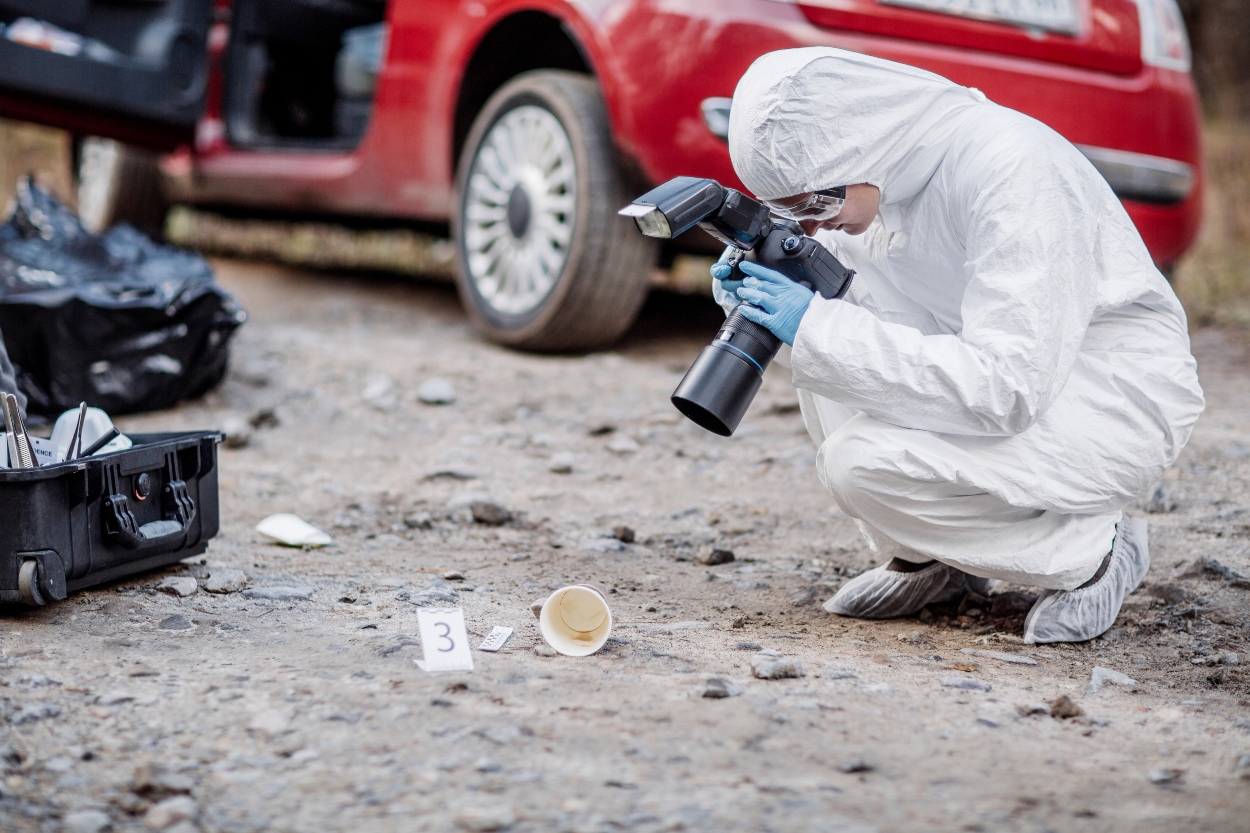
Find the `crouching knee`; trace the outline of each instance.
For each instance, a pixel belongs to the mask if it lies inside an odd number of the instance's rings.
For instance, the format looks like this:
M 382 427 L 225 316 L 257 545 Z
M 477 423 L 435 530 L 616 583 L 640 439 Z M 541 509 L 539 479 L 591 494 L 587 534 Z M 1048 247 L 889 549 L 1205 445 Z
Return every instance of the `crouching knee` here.
M 818 472 L 820 479 L 846 513 L 854 517 L 862 517 L 861 506 L 883 491 L 890 489 L 895 476 L 889 463 L 897 444 L 891 441 L 888 428 L 869 418 L 861 415 L 849 421 L 828 437 L 818 451 Z

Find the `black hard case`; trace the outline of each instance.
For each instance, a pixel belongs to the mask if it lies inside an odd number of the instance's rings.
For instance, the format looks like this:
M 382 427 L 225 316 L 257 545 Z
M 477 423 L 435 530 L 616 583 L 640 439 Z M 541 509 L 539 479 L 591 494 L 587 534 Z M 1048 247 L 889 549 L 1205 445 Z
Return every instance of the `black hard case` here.
M 34 469 L 0 469 L 0 603 L 23 603 L 18 577 L 25 560 L 37 561 L 38 590 L 45 600 L 62 600 L 71 592 L 169 564 L 204 551 L 219 528 L 217 446 L 224 436 L 214 430 L 182 433 L 131 434 L 134 448 Z M 179 530 L 148 539 L 139 531 L 145 524 L 161 520 L 178 522 Z

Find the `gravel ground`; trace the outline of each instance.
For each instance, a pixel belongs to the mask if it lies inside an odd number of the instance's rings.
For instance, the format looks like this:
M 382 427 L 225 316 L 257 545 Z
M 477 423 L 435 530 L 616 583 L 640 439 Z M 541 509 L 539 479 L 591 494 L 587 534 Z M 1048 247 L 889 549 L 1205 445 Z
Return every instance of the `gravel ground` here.
M 220 277 L 250 308 L 227 383 L 200 403 L 120 422 L 125 430 L 230 427 L 247 445 L 220 450 L 223 530 L 202 559 L 76 595 L 62 604 L 0 618 L 0 829 L 228 831 L 545 831 L 1244 830 L 1250 805 L 1250 686 L 1247 681 L 1250 575 L 1250 376 L 1246 350 L 1228 334 L 1204 330 L 1194 339 L 1210 404 L 1189 447 L 1148 508 L 1154 566 L 1110 633 L 1088 644 L 1031 647 L 1019 639 L 1030 588 L 1013 587 L 904 620 L 867 624 L 828 616 L 819 603 L 874 559 L 814 477 L 813 453 L 785 375 L 772 373 L 736 438 L 718 439 L 679 419 L 666 398 L 719 319 L 709 301 L 658 296 L 618 352 L 579 358 L 520 355 L 475 340 L 449 288 L 219 261 Z M 592 658 L 552 657 L 538 636 L 531 602 L 570 581 L 603 587 L 616 619 L 612 641 Z M 499 654 L 476 653 L 473 673 L 432 675 L 418 669 L 417 604 L 423 591 L 457 597 L 475 641 L 500 624 L 517 630 Z M 334 545 L 313 551 L 266 544 L 253 527 L 273 512 L 294 512 L 333 534 Z M 423 405 L 417 388 L 435 376 L 453 385 L 454 404 Z M 801 678 L 756 679 L 751 672 L 783 659 L 801 663 Z M 1089 691 L 1098 666 L 1134 679 Z M 309 599 L 270 600 L 256 596 L 284 586 Z M 707 566 L 712 550 L 733 551 L 734 561 Z M 193 593 L 184 597 L 157 590 L 162 581 Z

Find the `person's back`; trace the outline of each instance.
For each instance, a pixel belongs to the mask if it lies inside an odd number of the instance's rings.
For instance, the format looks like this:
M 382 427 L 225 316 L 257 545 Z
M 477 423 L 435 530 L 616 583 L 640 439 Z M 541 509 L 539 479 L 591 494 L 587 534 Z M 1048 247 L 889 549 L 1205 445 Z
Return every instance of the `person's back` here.
M 792 201 L 834 187 L 865 183 L 879 189 L 880 213 L 861 237 L 827 233 L 859 274 L 846 301 L 811 298 L 793 335 L 793 374 L 807 426 L 821 447 L 821 475 L 844 510 L 860 521 L 872 545 L 894 557 L 893 568 L 850 582 L 826 607 L 850 615 L 893 615 L 927 597 L 914 586 L 923 579 L 938 596 L 955 573 L 1033 583 L 1062 592 L 1043 599 L 1052 617 L 1090 592 L 1075 589 L 1112 573 L 1118 598 L 1145 573 L 1145 526 L 1122 523 L 1122 509 L 1174 463 L 1203 407 L 1182 309 L 1108 185 L 1076 148 L 1046 126 L 929 73 L 834 49 L 803 49 L 765 55 L 746 73 L 735 94 L 730 140 L 734 164 L 744 183 L 762 199 Z M 1033 641 L 1089 637 L 1111 625 L 1119 600 L 1076 629 L 1030 616 Z M 760 276 L 748 279 L 739 297 L 767 306 Z

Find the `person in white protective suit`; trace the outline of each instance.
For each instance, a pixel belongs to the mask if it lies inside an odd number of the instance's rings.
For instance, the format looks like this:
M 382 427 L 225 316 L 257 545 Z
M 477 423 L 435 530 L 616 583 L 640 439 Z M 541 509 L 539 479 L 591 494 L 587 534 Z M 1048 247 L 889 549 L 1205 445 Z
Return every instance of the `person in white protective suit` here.
M 802 225 L 858 272 L 845 299 L 827 300 L 755 263 L 743 263 L 744 281 L 733 281 L 724 262 L 712 268 L 717 299 L 727 308 L 744 301 L 743 313 L 793 346 L 790 361 L 805 425 L 818 446 L 818 476 L 885 562 L 845 584 L 824 607 L 840 615 L 874 618 L 906 616 L 972 588 L 984 592 L 994 578 L 1044 589 L 1026 620 L 1025 642 L 1081 641 L 1105 632 L 1150 565 L 1145 521 L 1125 517 L 1124 508 L 1159 480 L 1183 448 L 1204 405 L 1182 308 L 1108 184 L 1074 146 L 1045 125 L 932 73 L 829 47 L 767 53 L 751 66 L 734 91 L 728 142 L 735 170 L 750 191 Z

